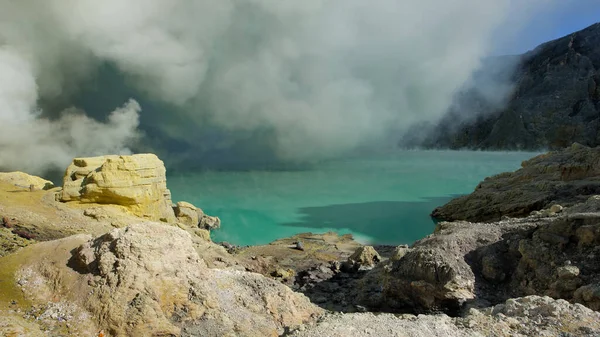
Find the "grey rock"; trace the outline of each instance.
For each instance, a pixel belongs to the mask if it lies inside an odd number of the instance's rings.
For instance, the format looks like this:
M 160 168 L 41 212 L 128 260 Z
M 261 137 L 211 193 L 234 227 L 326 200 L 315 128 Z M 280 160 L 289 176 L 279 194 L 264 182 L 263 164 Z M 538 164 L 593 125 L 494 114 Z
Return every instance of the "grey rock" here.
M 399 260 L 405 256 L 409 251 L 410 253 L 410 247 L 409 249 L 408 245 L 400 245 L 395 248 L 393 254 L 390 258 L 391 260 L 395 261 Z
M 542 217 L 554 216 L 560 209 L 562 215 L 562 206 L 569 206 L 584 202 L 592 195 L 600 194 L 600 148 L 591 148 L 575 144 L 567 149 L 551 152 L 537 156 L 522 163 L 522 168 L 514 172 L 502 173 L 486 179 L 479 184 L 471 194 L 454 199 L 445 205 L 437 208 L 432 213 L 433 217 L 444 220 L 489 221 L 498 221 L 503 216 L 524 217 L 535 211 L 543 210 L 535 215 Z M 590 203 L 600 203 L 594 199 Z M 543 212 L 546 207 L 550 208 Z
M 541 45 L 531 51 L 519 56 L 509 56 L 496 58 L 484 63 L 481 71 L 498 83 L 506 85 L 513 84 L 515 88 L 509 93 L 506 105 L 500 105 L 481 95 L 477 87 L 467 88 L 465 93 L 457 98 L 457 103 L 438 124 L 429 126 L 429 135 L 425 137 L 414 137 L 427 147 L 529 150 L 564 148 L 575 142 L 590 146 L 600 145 L 598 130 L 600 123 L 600 24 L 598 23 L 587 28 Z M 500 76 L 494 74 L 499 70 L 504 70 Z M 419 128 L 419 132 L 423 133 L 423 128 Z
M 576 277 L 579 275 L 580 271 L 578 267 L 570 265 L 567 266 L 559 267 L 557 271 L 558 277 L 561 279 L 571 279 Z
M 199 221 L 199 227 L 202 228 L 209 230 L 219 229 L 221 225 L 221 221 L 219 217 L 209 216 L 202 213 L 203 215 Z
M 600 284 L 600 261 L 588 257 L 597 253 L 593 245 L 580 245 L 577 237 L 586 237 L 587 242 L 595 242 L 597 230 L 600 226 L 600 212 L 594 213 L 567 213 L 558 217 L 513 219 L 491 223 L 476 223 L 460 221 L 439 223 L 433 234 L 415 243 L 401 259 L 389 261 L 381 264 L 352 284 L 356 288 L 350 296 L 359 304 L 371 307 L 384 307 L 399 311 L 406 307 L 415 312 L 429 312 L 439 310 L 455 313 L 475 301 L 501 302 L 513 297 L 539 294 L 581 303 L 595 309 L 598 302 L 593 295 L 594 291 L 581 287 L 591 284 Z M 594 233 L 592 239 L 588 238 L 589 233 Z M 588 234 L 583 236 L 581 228 Z M 382 296 L 377 296 L 379 288 Z
M 482 309 L 471 309 L 464 317 L 452 318 L 446 315 L 400 315 L 364 313 L 342 314 L 331 314 L 315 324 L 307 325 L 304 331 L 296 330 L 290 335 L 298 337 L 317 337 L 326 336 L 337 337 L 354 336 L 358 337 L 371 336 L 421 336 L 425 337 L 436 336 L 450 337 L 469 336 L 595 336 L 600 335 L 600 313 L 596 312 L 577 304 L 574 305 L 562 300 L 555 300 L 548 297 L 530 296 L 519 298 L 511 299 L 502 304 Z
M 583 286 L 579 288 L 575 291 L 574 296 L 575 301 L 582 303 L 591 308 L 595 310 L 600 310 L 600 283 L 593 283 L 595 284 L 590 284 Z

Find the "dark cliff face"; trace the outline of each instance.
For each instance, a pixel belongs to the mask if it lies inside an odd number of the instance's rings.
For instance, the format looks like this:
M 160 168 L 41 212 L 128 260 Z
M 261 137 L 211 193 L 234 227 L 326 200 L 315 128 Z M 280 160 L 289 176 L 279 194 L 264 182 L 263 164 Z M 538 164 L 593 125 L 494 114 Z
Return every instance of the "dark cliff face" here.
M 590 146 L 600 145 L 600 22 L 583 30 L 553 41 L 546 43 L 523 55 L 500 57 L 493 61 L 487 69 L 485 62 L 482 71 L 511 80 L 514 85 L 508 96 L 508 103 L 503 106 L 493 104 L 476 90 L 470 90 L 456 98 L 458 102 L 437 125 L 429 125 L 430 131 L 426 138 L 416 140 L 408 136 L 404 144 L 419 142 L 425 147 L 446 148 L 504 149 L 508 150 L 525 149 L 533 150 L 562 148 L 576 142 Z M 507 62 L 516 58 L 516 66 L 511 69 L 508 74 L 498 74 L 492 65 L 501 62 Z

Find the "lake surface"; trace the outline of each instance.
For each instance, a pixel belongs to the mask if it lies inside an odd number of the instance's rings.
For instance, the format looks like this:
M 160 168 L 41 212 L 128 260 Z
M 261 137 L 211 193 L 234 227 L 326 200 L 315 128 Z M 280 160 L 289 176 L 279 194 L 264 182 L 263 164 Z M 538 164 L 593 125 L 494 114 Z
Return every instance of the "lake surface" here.
M 175 201 L 186 200 L 202 208 L 208 215 L 220 216 L 223 228 L 212 233 L 213 241 L 225 241 L 239 245 L 265 244 L 281 238 L 304 232 L 320 233 L 334 231 L 343 234 L 351 233 L 360 242 L 374 244 L 409 244 L 431 233 L 435 225 L 429 215 L 432 210 L 458 195 L 470 193 L 484 177 L 519 168 L 522 161 L 533 157 L 537 153 L 508 152 L 437 151 L 399 151 L 374 156 L 332 161 L 320 164 L 307 170 L 291 171 L 268 171 L 230 172 L 212 171 L 168 175 L 168 184 Z

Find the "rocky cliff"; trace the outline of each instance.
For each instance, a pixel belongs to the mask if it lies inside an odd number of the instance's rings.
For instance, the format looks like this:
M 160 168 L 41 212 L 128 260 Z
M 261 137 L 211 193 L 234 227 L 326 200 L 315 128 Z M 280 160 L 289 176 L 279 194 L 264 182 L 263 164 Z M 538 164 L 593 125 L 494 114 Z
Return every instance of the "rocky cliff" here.
M 477 89 L 472 89 L 457 98 L 458 102 L 438 124 L 429 126 L 430 132 L 426 138 L 408 135 L 404 143 L 415 145 L 419 143 L 427 147 L 445 148 L 508 149 L 529 149 L 533 150 L 561 148 L 576 142 L 590 146 L 600 146 L 600 22 L 587 28 L 556 40 L 548 42 L 521 56 L 510 56 L 497 58 L 492 62 L 485 63 L 481 72 L 486 73 L 499 82 L 514 85 L 508 96 L 508 104 L 499 104 L 481 95 Z M 500 76 L 495 73 L 497 68 L 510 73 Z M 505 65 L 512 62 L 516 64 L 513 69 Z M 423 128 L 419 128 L 419 132 L 423 134 Z

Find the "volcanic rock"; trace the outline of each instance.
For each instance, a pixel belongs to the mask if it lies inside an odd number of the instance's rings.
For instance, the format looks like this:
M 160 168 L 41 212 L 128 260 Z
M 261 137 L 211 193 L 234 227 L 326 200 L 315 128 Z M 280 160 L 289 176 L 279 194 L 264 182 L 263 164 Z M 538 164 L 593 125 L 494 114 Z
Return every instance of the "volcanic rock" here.
M 178 202 L 173 209 L 177 218 L 178 222 L 182 223 L 189 226 L 198 226 L 199 222 L 200 222 L 199 218 L 199 214 L 197 208 L 193 205 L 187 202 Z
M 496 306 L 480 310 L 472 309 L 463 317 L 453 318 L 443 314 L 429 315 L 400 315 L 364 313 L 344 314 L 332 314 L 315 324 L 308 325 L 294 331 L 290 336 L 301 337 L 318 337 L 322 336 L 339 337 L 394 336 L 401 337 L 408 336 L 421 337 L 504 336 L 595 336 L 600 335 L 600 313 L 594 311 L 577 304 L 571 304 L 563 300 L 554 300 L 548 297 L 530 296 L 510 300 Z
M 348 259 L 349 264 L 358 268 L 372 268 L 378 263 L 382 261 L 381 257 L 375 249 L 371 246 L 362 246 L 357 249 Z
M 544 216 L 554 215 L 561 211 L 563 206 L 569 206 L 586 201 L 589 196 L 600 193 L 600 147 L 590 148 L 578 144 L 574 144 L 569 148 L 540 155 L 522 163 L 522 168 L 514 172 L 508 173 L 502 173 L 486 179 L 477 186 L 473 193 L 455 199 L 443 206 L 437 208 L 432 212 L 432 216 L 438 219 L 451 221 L 460 220 L 479 222 L 500 220 L 502 216 L 523 217 L 534 211 L 550 208 L 545 214 L 537 214 Z
M 171 204 L 171 195 L 166 185 L 166 170 L 162 161 L 152 154 L 138 154 L 130 156 L 106 156 L 87 158 L 76 158 L 65 172 L 63 190 L 60 195 L 60 200 L 65 202 L 70 201 L 77 201 L 83 203 L 110 204 L 123 206 L 134 215 L 150 220 L 157 221 L 175 222 L 176 220 Z
M 200 217 L 200 221 L 198 225 L 201 228 L 208 230 L 212 230 L 220 228 L 221 224 L 221 221 L 219 217 L 211 216 L 209 216 L 203 213 L 202 210 L 198 209 L 201 213 Z
M 66 254 L 52 257 L 56 262 L 36 260 L 25 265 L 18 274 L 19 282 L 34 303 L 49 297 L 59 298 L 68 303 L 72 303 L 87 313 L 87 325 L 101 329 L 113 336 L 144 336 L 171 335 L 194 336 L 234 335 L 241 336 L 278 336 L 288 327 L 307 323 L 323 312 L 311 304 L 305 296 L 295 293 L 280 283 L 257 274 L 228 269 L 209 269 L 194 248 L 190 235 L 186 232 L 171 226 L 148 222 L 121 228 L 89 241 L 73 249 L 69 261 L 62 261 Z M 61 249 L 57 250 L 57 242 L 49 242 L 29 247 L 42 251 L 68 251 Z M 62 239 L 62 246 L 74 245 L 86 238 L 79 237 Z
M 36 190 L 48 190 L 54 188 L 54 184 L 52 182 L 36 176 L 33 176 L 23 172 L 16 171 L 14 172 L 0 172 L 0 180 L 18 187 Z
M 498 89 L 509 84 L 513 88 L 509 94 L 505 103 L 500 105 L 488 99 L 489 95 L 481 95 L 482 89 L 476 86 L 466 92 L 464 96 L 432 130 L 423 144 L 428 147 L 447 148 L 465 148 L 507 150 L 525 150 L 554 149 L 566 147 L 575 142 L 590 146 L 600 146 L 600 139 L 598 131 L 600 123 L 600 22 L 587 28 L 543 44 L 523 55 L 497 57 L 484 62 L 480 72 L 486 75 L 484 85 L 489 85 L 489 78 L 496 79 Z M 428 133 L 422 128 L 412 128 L 421 135 Z M 493 74 L 500 69 L 499 76 Z M 497 100 L 500 95 L 493 95 Z

